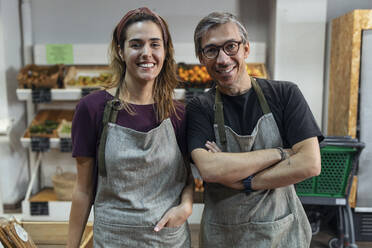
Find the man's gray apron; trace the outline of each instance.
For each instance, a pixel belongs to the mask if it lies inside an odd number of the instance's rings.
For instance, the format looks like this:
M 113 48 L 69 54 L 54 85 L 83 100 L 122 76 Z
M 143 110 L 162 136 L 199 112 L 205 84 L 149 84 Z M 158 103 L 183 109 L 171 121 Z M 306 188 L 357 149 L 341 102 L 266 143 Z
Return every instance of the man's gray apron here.
M 235 190 L 216 183 L 206 183 L 204 196 L 205 202 L 201 230 L 201 247 L 252 247 L 256 248 L 277 247 L 294 248 L 309 247 L 312 233 L 308 220 L 301 203 L 292 185 L 271 190 L 260 190 L 247 194 L 241 191 Z M 252 77 L 252 85 L 257 95 L 264 114 L 258 121 L 251 135 L 238 135 L 231 128 L 224 125 L 221 96 L 217 88 L 216 90 L 214 130 L 217 144 L 225 151 L 232 152 L 247 152 L 253 150 L 282 147 L 282 140 L 276 123 L 260 87 Z
M 99 171 L 97 192 L 94 204 L 94 247 L 190 247 L 190 235 L 187 221 L 179 227 L 173 228 L 165 227 L 159 232 L 152 231 L 156 224 L 169 209 L 180 204 L 182 191 L 186 184 L 187 173 L 182 155 L 178 146 L 173 127 L 170 118 L 166 119 L 157 127 L 147 132 L 141 132 L 115 124 L 117 113 L 122 106 L 115 96 L 114 101 L 109 101 L 105 109 L 103 120 L 106 127 L 103 131 L 101 141 L 106 143 L 104 149 L 100 146 L 98 158 L 99 164 Z

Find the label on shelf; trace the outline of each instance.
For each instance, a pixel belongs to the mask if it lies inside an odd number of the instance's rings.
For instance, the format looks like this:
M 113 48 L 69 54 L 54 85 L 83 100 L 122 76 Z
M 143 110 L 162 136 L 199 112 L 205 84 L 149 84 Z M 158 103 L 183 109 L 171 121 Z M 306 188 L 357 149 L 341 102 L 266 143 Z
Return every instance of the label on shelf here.
M 338 205 L 346 205 L 346 199 L 342 198 L 336 198 L 335 200 L 335 204 Z
M 48 202 L 30 202 L 30 212 L 31 216 L 48 216 L 49 214 L 49 206 Z
M 71 152 L 72 150 L 72 142 L 71 138 L 60 138 L 60 151 L 63 152 Z
M 33 89 L 32 92 L 32 102 L 35 103 L 44 103 L 51 102 L 51 89 L 47 88 L 41 88 L 39 89 Z
M 73 48 L 72 44 L 47 44 L 46 47 L 46 59 L 48 64 L 72 64 L 74 63 Z
M 22 241 L 27 242 L 28 240 L 28 236 L 27 232 L 19 225 L 20 224 L 14 223 L 14 228 L 18 236 Z
M 34 152 L 44 152 L 49 150 L 50 148 L 50 141 L 48 137 L 31 137 L 31 150 Z
M 81 96 L 83 97 L 89 94 L 94 91 L 98 90 L 101 88 L 93 87 L 84 87 L 86 88 L 82 88 L 81 91 Z

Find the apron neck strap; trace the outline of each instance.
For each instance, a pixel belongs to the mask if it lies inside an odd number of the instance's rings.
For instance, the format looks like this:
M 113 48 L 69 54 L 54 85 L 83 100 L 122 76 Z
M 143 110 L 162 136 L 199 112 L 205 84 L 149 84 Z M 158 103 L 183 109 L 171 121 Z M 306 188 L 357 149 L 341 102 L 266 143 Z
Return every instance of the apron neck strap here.
M 226 152 L 227 150 L 227 142 L 225 129 L 224 122 L 223 105 L 220 91 L 219 90 L 217 85 L 216 87 L 215 99 L 214 112 L 214 124 L 217 124 L 218 131 L 221 145 L 222 147 L 222 151 Z
M 214 124 L 216 124 L 217 125 L 220 141 L 222 147 L 222 151 L 226 152 L 227 150 L 227 141 L 224 121 L 223 106 L 223 104 L 221 94 L 217 85 L 216 90 L 215 96 L 214 115 Z M 270 113 L 271 111 L 264 95 L 261 88 L 258 84 L 255 78 L 250 77 L 252 86 L 258 97 L 259 102 L 264 115 Z
M 258 97 L 259 102 L 262 110 L 264 114 L 264 115 L 270 113 L 271 113 L 270 107 L 269 106 L 263 93 L 261 88 L 258 84 L 255 78 L 251 77 L 250 76 L 251 82 L 251 83 Z
M 121 80 L 116 90 L 116 92 L 114 98 L 106 103 L 104 110 L 102 122 L 103 129 L 102 130 L 100 140 L 98 151 L 98 166 L 99 174 L 104 177 L 106 177 L 107 173 L 105 165 L 105 150 L 108 131 L 108 124 L 109 122 L 114 123 L 116 123 L 118 112 L 121 108 L 122 110 L 123 105 L 119 98 L 120 89 L 122 85 L 123 80 Z

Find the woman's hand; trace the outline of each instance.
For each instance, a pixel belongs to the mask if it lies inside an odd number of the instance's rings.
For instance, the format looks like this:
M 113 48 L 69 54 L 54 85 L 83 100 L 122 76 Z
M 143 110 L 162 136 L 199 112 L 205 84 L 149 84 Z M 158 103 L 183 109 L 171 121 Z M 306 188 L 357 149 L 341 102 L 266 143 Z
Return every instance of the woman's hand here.
M 191 204 L 181 204 L 179 205 L 174 207 L 168 210 L 162 218 L 156 225 L 154 229 L 154 231 L 158 232 L 159 231 L 164 227 L 169 227 L 173 228 L 181 226 L 187 219 L 191 214 L 192 212 L 192 206 L 193 205 L 189 206 Z

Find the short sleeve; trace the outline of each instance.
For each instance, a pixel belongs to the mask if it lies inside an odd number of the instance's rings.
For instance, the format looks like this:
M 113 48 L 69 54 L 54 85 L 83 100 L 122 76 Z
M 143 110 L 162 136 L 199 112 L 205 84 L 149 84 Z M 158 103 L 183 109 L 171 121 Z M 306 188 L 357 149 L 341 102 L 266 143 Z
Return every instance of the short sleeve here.
M 81 100 L 76 107 L 72 124 L 71 136 L 72 140 L 72 157 L 95 157 L 96 155 L 97 132 L 96 131 L 95 113 L 90 111 L 85 101 Z
M 285 98 L 284 106 L 283 121 L 286 138 L 291 146 L 308 138 L 313 137 L 318 137 L 319 142 L 324 138 L 306 101 L 298 86 L 294 84 L 290 84 Z
M 206 109 L 203 107 L 199 98 L 193 98 L 186 107 L 187 123 L 187 134 L 188 152 L 191 153 L 194 149 L 201 148 L 205 148 L 206 141 L 215 141 L 213 126 L 213 120 L 210 119 L 210 114 L 208 114 Z
M 175 101 L 176 115 L 171 116 L 172 123 L 174 128 L 177 141 L 179 147 L 182 154 L 185 156 L 187 155 L 187 150 L 186 129 L 186 118 L 185 109 L 184 105 L 179 102 Z

